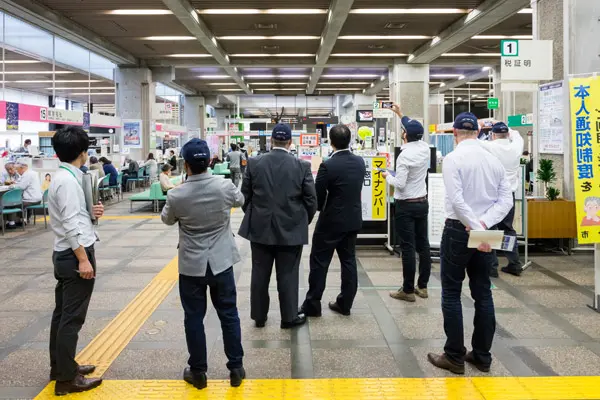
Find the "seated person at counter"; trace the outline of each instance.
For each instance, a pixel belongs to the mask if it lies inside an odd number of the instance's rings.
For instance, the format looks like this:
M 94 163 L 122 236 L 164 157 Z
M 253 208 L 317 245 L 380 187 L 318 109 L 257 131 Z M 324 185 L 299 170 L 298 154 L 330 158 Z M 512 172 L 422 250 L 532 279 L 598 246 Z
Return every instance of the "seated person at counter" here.
M 97 170 L 98 172 L 98 177 L 99 179 L 105 177 L 105 173 L 102 165 L 99 161 L 97 157 L 93 156 L 92 155 L 89 159 L 90 164 L 89 169 L 90 170 Z
M 177 158 L 175 155 L 175 154 L 174 150 L 170 150 L 170 158 L 169 163 L 171 166 L 172 172 L 175 172 L 177 169 Z
M 177 186 L 173 183 L 172 183 L 170 179 L 171 175 L 171 165 L 169 164 L 165 164 L 162 168 L 162 172 L 160 175 L 159 179 L 161 187 L 161 188 L 164 194 L 166 194 L 168 190 L 172 189 L 173 188 Z
M 139 164 L 128 155 L 127 155 L 125 159 L 125 164 L 127 165 L 127 169 L 123 171 L 122 186 L 122 190 L 126 192 L 127 184 L 128 179 L 134 179 L 138 177 Z
M 117 180 L 118 172 L 117 170 L 112 163 L 112 162 L 105 157 L 102 157 L 98 160 L 103 164 L 103 168 L 105 175 L 110 174 L 109 182 L 109 186 L 116 186 L 117 184 Z
M 40 204 L 42 200 L 42 195 L 41 186 L 38 173 L 34 171 L 30 170 L 29 166 L 25 163 L 16 163 L 16 168 L 21 178 L 10 188 L 23 190 L 23 202 L 24 208 L 35 205 Z M 9 226 L 14 226 L 14 221 L 11 225 L 9 221 Z M 27 216 L 27 220 L 29 220 L 29 216 Z
M 147 160 L 140 166 L 147 167 L 146 174 L 150 178 L 150 182 L 155 182 L 158 178 L 158 164 L 155 158 L 153 153 L 149 153 Z
M 5 171 L 2 171 L 1 175 L 0 176 L 0 185 L 10 185 L 16 183 L 19 179 L 20 177 L 16 170 L 15 163 L 11 162 L 5 164 Z

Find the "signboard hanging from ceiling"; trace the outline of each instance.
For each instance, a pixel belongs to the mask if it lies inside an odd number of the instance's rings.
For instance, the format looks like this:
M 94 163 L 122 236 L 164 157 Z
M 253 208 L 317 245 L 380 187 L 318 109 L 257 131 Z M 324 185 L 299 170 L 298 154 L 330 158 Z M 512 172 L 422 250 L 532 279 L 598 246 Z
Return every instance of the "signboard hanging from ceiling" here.
M 501 81 L 528 81 L 551 80 L 553 77 L 553 40 L 501 40 Z

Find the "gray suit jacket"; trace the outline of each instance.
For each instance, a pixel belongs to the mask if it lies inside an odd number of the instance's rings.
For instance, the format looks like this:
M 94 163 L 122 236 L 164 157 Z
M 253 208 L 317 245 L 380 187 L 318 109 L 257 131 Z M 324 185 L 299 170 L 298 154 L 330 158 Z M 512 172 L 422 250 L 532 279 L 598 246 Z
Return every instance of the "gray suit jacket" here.
M 275 149 L 271 152 L 249 160 L 242 185 L 242 192 L 246 200 L 243 208 L 245 215 L 239 231 L 239 235 L 252 242 L 266 245 L 295 246 L 308 244 L 308 226 L 311 222 L 317 210 L 317 200 L 314 181 L 309 163 L 298 159 L 284 150 Z
M 169 226 L 179 222 L 179 273 L 183 275 L 201 277 L 205 276 L 208 263 L 214 276 L 221 273 L 240 261 L 240 257 L 230 225 L 231 208 L 243 206 L 244 197 L 231 181 L 219 176 L 205 174 L 189 176 L 186 182 L 168 192 L 166 204 L 162 211 L 161 217 L 163 222 Z

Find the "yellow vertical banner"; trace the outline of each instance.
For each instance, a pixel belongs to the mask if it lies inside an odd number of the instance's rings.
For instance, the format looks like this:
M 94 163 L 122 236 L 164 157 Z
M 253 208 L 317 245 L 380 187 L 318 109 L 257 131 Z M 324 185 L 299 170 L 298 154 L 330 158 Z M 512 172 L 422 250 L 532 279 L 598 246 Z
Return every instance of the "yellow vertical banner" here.
M 386 181 L 381 174 L 381 170 L 387 169 L 387 157 L 373 157 L 372 162 L 372 174 L 373 178 L 372 197 L 372 220 L 387 220 L 387 186 Z
M 589 77 L 587 78 L 574 78 L 569 81 L 570 108 L 572 129 L 574 184 L 577 218 L 578 240 L 580 244 L 600 243 L 600 108 L 600 77 Z

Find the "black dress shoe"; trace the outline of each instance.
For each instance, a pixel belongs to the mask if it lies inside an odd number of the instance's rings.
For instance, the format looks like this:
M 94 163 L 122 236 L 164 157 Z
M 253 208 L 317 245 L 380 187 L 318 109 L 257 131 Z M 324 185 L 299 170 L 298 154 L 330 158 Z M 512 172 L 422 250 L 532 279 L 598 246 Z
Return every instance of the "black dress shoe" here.
M 303 314 L 307 317 L 321 317 L 322 315 L 321 309 L 317 311 L 311 308 L 307 307 L 303 305 L 299 310 L 299 314 Z
M 267 318 L 264 319 L 266 320 L 256 320 L 255 323 L 256 328 L 264 328 L 266 324 Z
M 329 304 L 329 308 L 333 311 L 342 315 L 346 316 L 350 316 L 351 314 L 351 312 L 342 310 L 342 309 L 337 302 L 330 302 Z
M 102 383 L 102 379 L 96 378 L 85 378 L 83 375 L 77 374 L 73 380 L 69 381 L 57 381 L 55 387 L 55 396 L 61 396 L 73 393 L 83 392 L 91 390 L 97 387 Z
M 447 370 L 455 374 L 464 375 L 465 371 L 464 365 L 457 364 L 448 359 L 445 354 L 439 355 L 428 353 L 428 361 L 435 366 L 441 369 Z
M 490 366 L 481 363 L 476 360 L 474 355 L 473 352 L 469 352 L 465 357 L 465 361 L 470 364 L 472 365 L 480 371 L 486 373 L 490 372 Z
M 299 314 L 297 318 L 292 321 L 288 322 L 281 321 L 281 329 L 289 329 L 300 326 L 306 323 L 306 316 L 303 314 Z
M 92 365 L 79 365 L 77 368 L 77 373 L 81 374 L 82 375 L 88 375 L 94 372 L 96 368 L 96 366 Z M 53 371 L 51 371 L 50 376 L 50 380 L 52 381 L 57 379 L 57 374 Z
M 501 270 L 502 272 L 513 275 L 518 277 L 521 275 L 522 271 L 517 269 L 506 267 L 501 268 Z
M 207 378 L 205 373 L 199 373 L 192 371 L 188 366 L 184 371 L 183 377 L 184 381 L 192 385 L 197 389 L 201 390 L 207 387 Z
M 245 379 L 246 375 L 245 369 L 242 367 L 240 368 L 234 369 L 230 371 L 230 385 L 233 387 L 238 387 L 243 383 L 241 382 Z

